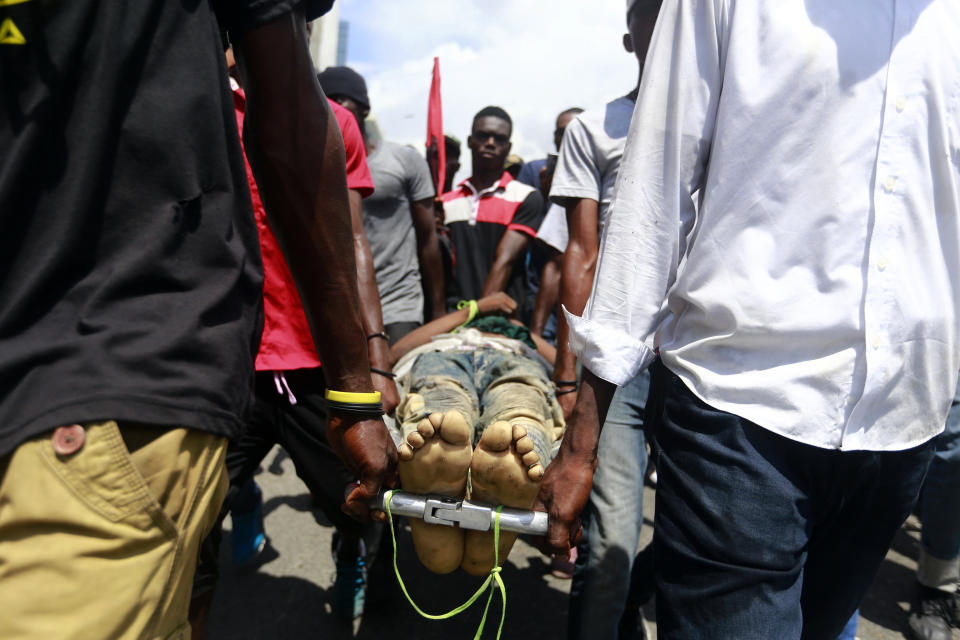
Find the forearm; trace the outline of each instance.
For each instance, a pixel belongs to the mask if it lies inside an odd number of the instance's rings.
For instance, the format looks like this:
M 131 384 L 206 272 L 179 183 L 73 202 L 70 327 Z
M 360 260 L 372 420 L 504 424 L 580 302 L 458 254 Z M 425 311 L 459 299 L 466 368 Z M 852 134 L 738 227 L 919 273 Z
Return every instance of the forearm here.
M 560 455 L 570 455 L 594 461 L 597 459 L 597 450 L 600 436 L 613 396 L 617 389 L 616 385 L 599 378 L 585 367 L 576 405 L 567 423 L 560 449 Z
M 556 307 L 559 293 L 563 260 L 563 254 L 558 252 L 549 260 L 545 263 L 541 272 L 540 287 L 537 293 L 530 329 L 532 334 L 542 335 L 549 317 Z
M 404 336 L 391 347 L 391 355 L 395 361 L 413 349 L 429 342 L 433 336 L 449 332 L 468 321 L 470 310 L 468 306 L 453 312 L 442 316 L 418 328 Z
M 591 291 L 596 265 L 596 250 L 590 251 L 575 241 L 569 245 L 563 261 L 560 289 L 560 301 L 567 310 L 581 316 Z M 573 380 L 576 376 L 576 358 L 569 346 L 569 325 L 564 314 L 560 313 L 558 317 L 557 344 L 557 357 L 554 374 L 554 380 Z
M 504 260 L 496 260 L 491 268 L 485 281 L 481 296 L 484 297 L 498 292 L 505 291 L 513 266 L 512 262 Z
M 418 257 L 426 300 L 425 309 L 428 319 L 440 318 L 445 312 L 444 286 L 445 286 L 439 245 L 435 230 L 433 228 L 430 237 L 418 245 Z
M 362 198 L 359 192 L 350 189 L 349 194 L 353 245 L 357 267 L 357 281 L 360 303 L 360 310 L 363 327 L 366 337 L 384 331 L 382 311 L 376 279 L 373 256 L 363 227 Z M 392 360 L 386 340 L 376 339 L 368 341 L 369 365 L 386 371 L 392 367 Z
M 334 389 L 365 392 L 372 388 L 368 365 L 366 342 L 362 328 L 354 252 L 344 251 L 352 237 L 346 185 L 343 142 L 334 117 L 314 79 L 312 64 L 305 46 L 301 12 L 295 12 L 241 38 L 237 45 L 238 59 L 247 89 L 246 145 L 269 219 L 294 278 L 329 385 Z M 274 31 L 293 32 L 296 38 L 272 37 Z M 282 101 L 271 97 L 281 88 L 285 97 Z

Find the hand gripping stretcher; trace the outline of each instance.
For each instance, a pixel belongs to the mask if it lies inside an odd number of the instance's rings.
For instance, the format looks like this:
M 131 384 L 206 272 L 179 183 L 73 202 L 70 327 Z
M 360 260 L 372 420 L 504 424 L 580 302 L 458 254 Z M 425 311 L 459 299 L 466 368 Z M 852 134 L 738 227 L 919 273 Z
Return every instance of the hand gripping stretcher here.
M 496 507 L 461 499 L 435 495 L 423 495 L 400 491 L 394 491 L 390 500 L 390 510 L 392 514 L 421 519 L 427 523 L 448 526 L 458 525 L 463 529 L 492 532 L 497 514 Z M 500 512 L 500 530 L 540 536 L 547 535 L 548 515 L 544 512 L 503 507 Z M 369 507 L 386 511 L 387 492 L 383 492 L 371 501 Z

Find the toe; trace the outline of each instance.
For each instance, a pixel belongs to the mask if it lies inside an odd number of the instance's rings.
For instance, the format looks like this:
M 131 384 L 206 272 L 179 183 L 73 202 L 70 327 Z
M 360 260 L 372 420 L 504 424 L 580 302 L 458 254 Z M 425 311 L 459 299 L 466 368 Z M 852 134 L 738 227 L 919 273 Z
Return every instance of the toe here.
M 523 426 L 519 425 L 513 425 L 512 429 L 513 439 L 518 440 L 526 436 L 527 432 Z
M 411 432 L 407 437 L 407 442 L 413 449 L 417 449 L 423 446 L 425 442 L 424 438 L 420 434 L 419 432 Z
M 439 428 L 443 420 L 444 416 L 443 412 L 434 412 L 428 416 L 428 419 L 434 428 Z
M 491 424 L 485 429 L 480 441 L 479 446 L 490 451 L 500 451 L 504 450 L 510 445 L 512 432 L 509 423 L 502 421 L 498 421 Z
M 522 459 L 525 466 L 530 467 L 540 462 L 540 459 L 537 453 L 533 451 L 530 451 L 522 456 Z
M 417 431 L 424 439 L 432 437 L 434 435 L 435 431 L 434 427 L 429 419 L 423 419 L 417 426 Z
M 521 455 L 527 454 L 533 451 L 534 447 L 532 439 L 528 436 L 524 436 L 516 441 L 515 447 L 517 452 Z
M 464 417 L 459 411 L 451 410 L 444 415 L 441 428 L 441 436 L 447 443 L 458 445 L 464 445 L 470 442 L 472 438 L 472 430 Z
M 413 450 L 408 443 L 403 443 L 399 449 L 399 457 L 401 460 L 408 461 L 413 458 Z
M 529 478 L 534 481 L 539 481 L 543 477 L 544 473 L 544 469 L 542 465 L 538 463 L 531 467 L 527 472 Z

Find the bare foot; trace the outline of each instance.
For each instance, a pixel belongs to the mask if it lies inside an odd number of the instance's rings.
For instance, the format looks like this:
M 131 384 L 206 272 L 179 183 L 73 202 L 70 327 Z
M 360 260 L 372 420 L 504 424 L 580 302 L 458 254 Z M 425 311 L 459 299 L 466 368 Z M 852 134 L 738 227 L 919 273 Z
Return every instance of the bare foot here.
M 499 421 L 489 425 L 484 432 L 473 454 L 471 465 L 471 500 L 482 503 L 526 509 L 532 506 L 538 493 L 544 470 L 539 456 L 534 450 L 533 442 L 522 425 Z M 487 574 L 494 566 L 493 532 L 466 531 L 462 568 L 475 576 Z M 500 532 L 499 561 L 503 565 L 517 537 L 516 533 Z
M 464 496 L 472 452 L 471 441 L 472 430 L 460 412 L 452 410 L 445 414 L 437 412 L 420 421 L 416 431 L 411 432 L 399 449 L 399 475 L 402 488 L 413 493 L 425 494 L 430 493 L 459 498 Z M 409 519 L 415 548 L 421 563 L 435 573 L 448 573 L 460 566 L 463 554 L 463 531 L 458 527 L 428 524 L 416 519 Z

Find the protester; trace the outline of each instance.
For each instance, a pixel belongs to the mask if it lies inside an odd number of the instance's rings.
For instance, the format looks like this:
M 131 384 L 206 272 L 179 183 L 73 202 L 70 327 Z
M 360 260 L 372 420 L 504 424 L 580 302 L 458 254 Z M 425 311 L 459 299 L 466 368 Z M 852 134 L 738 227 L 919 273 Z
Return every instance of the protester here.
M 599 461 L 584 516 L 584 538 L 579 546 L 571 589 L 568 636 L 572 640 L 612 639 L 646 637 L 638 601 L 627 610 L 626 604 L 631 582 L 631 562 L 637 549 L 643 522 L 643 482 L 647 465 L 647 445 L 644 430 L 644 415 L 650 383 L 648 371 L 642 371 L 617 390 L 609 408 L 597 454 Z M 569 220 L 569 243 L 555 248 L 564 252 L 560 299 L 566 310 L 581 315 L 593 285 L 601 232 L 608 224 L 610 205 L 639 88 L 647 49 L 661 3 L 634 3 L 625 16 L 629 33 L 623 36 L 624 49 L 635 57 L 639 66 L 637 88 L 599 108 L 576 115 L 566 128 L 552 182 L 551 199 L 566 210 L 566 221 L 557 215 L 557 222 L 565 228 Z M 569 416 L 577 396 L 577 361 L 569 346 L 569 327 L 562 316 L 558 324 L 558 355 L 553 376 L 565 417 Z
M 599 432 L 616 389 L 660 356 L 666 396 L 657 402 L 658 486 L 654 547 L 657 576 L 657 625 L 660 638 L 835 638 L 848 621 L 915 500 L 956 385 L 960 275 L 957 245 L 960 182 L 953 159 L 960 119 L 950 100 L 960 73 L 960 52 L 954 44 L 960 16 L 951 1 L 899 2 L 896 13 L 863 4 L 792 0 L 772 3 L 682 1 L 665 4 L 657 23 L 607 225 L 602 236 L 596 283 L 581 318 L 570 314 L 571 346 L 584 365 L 584 378 L 561 448 L 543 481 L 541 497 L 551 516 L 549 547 L 562 553 L 576 537 L 576 519 L 588 500 Z
M 83 2 L 46 6 L 38 21 L 34 2 L 4 7 L 5 15 L 18 20 L 27 44 L 5 59 L 0 112 L 0 147 L 7 150 L 0 173 L 0 416 L 0 602 L 0 638 L 176 637 L 187 634 L 187 609 L 198 545 L 216 516 L 225 488 L 226 437 L 238 436 L 247 406 L 260 327 L 262 267 L 216 19 L 208 3 L 145 2 L 136 5 Z M 270 218 L 298 285 L 330 388 L 367 395 L 373 389 L 360 317 L 353 253 L 341 250 L 351 237 L 340 135 L 314 78 L 304 32 L 304 12 L 312 19 L 330 3 L 305 2 L 292 11 L 288 2 L 217 4 L 220 25 L 233 41 L 248 92 L 247 146 Z M 331 444 L 362 481 L 345 506 L 358 517 L 367 513 L 366 501 L 393 478 L 396 450 L 370 398 L 369 414 L 330 413 Z
M 374 181 L 375 193 L 363 202 L 364 227 L 373 257 L 386 334 L 392 343 L 421 324 L 425 318 L 439 317 L 445 313 L 443 271 L 436 234 L 433 207 L 434 190 L 427 163 L 413 148 L 382 140 L 373 141 L 361 126 L 369 166 Z M 364 79 L 349 67 L 329 67 L 317 77 L 330 99 L 350 105 L 359 122 L 369 113 L 370 103 Z
M 471 150 L 473 175 L 455 189 L 443 195 L 444 214 L 455 254 L 454 275 L 457 297 L 448 301 L 448 307 L 457 304 L 457 298 L 476 299 L 502 291 L 518 302 L 520 318 L 524 313 L 523 305 L 527 297 L 523 259 L 530 239 L 535 236 L 542 216 L 542 199 L 538 191 L 514 180 L 503 168 L 511 148 L 512 120 L 502 108 L 490 106 L 483 109 L 474 116 L 468 146 Z
M 945 430 L 934 439 L 935 453 L 923 486 L 919 506 L 922 528 L 914 597 L 905 634 L 912 640 L 949 640 L 952 636 L 951 628 L 960 626 L 960 600 L 958 596 L 958 581 L 960 577 L 960 385 L 958 385 L 947 417 Z
M 363 612 L 365 601 L 365 570 L 376 549 L 380 531 L 374 523 L 359 524 L 340 510 L 345 489 L 353 480 L 353 474 L 340 462 L 327 439 L 324 377 L 295 285 L 267 218 L 253 174 L 247 164 L 247 173 L 264 265 L 264 329 L 255 365 L 254 406 L 242 436 L 229 446 L 225 462 L 231 483 L 218 521 L 203 547 L 193 589 L 192 620 L 194 637 L 203 638 L 206 614 L 219 574 L 220 523 L 228 512 L 232 512 L 231 546 L 235 561 L 251 563 L 266 543 L 262 517 L 262 497 L 252 477 L 273 446 L 280 444 L 289 453 L 297 472 L 309 488 L 314 502 L 337 529 L 338 543 L 335 552 L 336 574 L 331 599 L 333 611 L 341 618 L 352 619 Z M 370 196 L 374 188 L 358 123 L 351 112 L 329 99 L 344 141 L 348 193 L 352 200 Z M 237 124 L 242 131 L 246 108 L 245 93 L 231 77 Z M 393 366 L 389 350 L 371 363 L 371 369 Z M 227 51 L 228 70 L 234 73 L 232 50 Z M 372 549 L 370 557 L 361 550 Z

